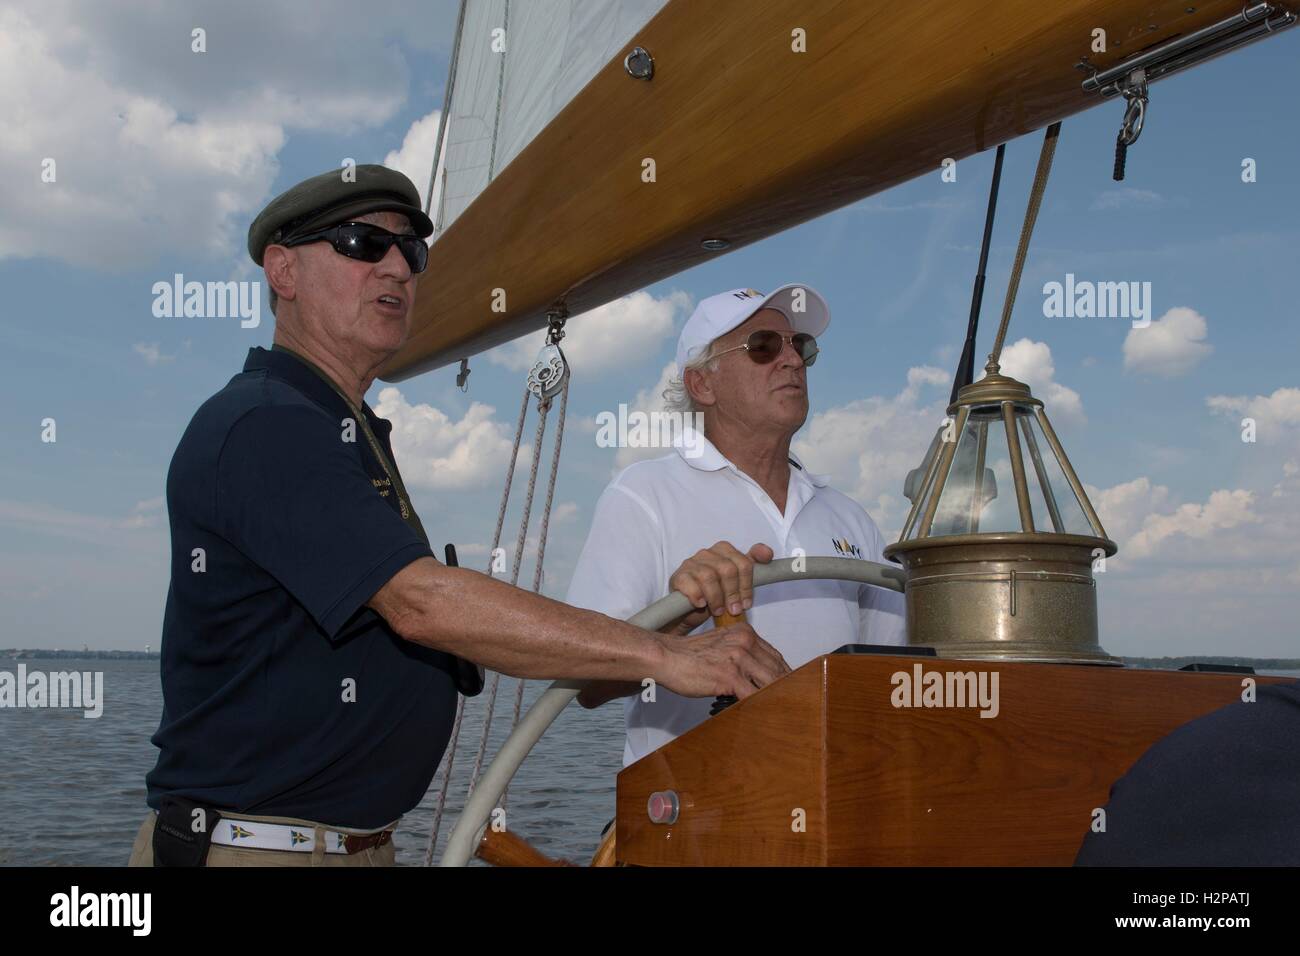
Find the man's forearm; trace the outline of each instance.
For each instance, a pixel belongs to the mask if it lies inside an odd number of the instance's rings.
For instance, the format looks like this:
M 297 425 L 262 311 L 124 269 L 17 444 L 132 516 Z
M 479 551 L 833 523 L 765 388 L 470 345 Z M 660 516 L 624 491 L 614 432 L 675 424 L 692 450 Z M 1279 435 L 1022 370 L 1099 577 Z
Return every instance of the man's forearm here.
M 593 709 L 613 700 L 638 694 L 643 690 L 643 684 L 627 681 L 594 681 L 581 691 L 577 699 L 579 704 L 585 709 Z
M 403 638 L 472 660 L 498 672 L 525 678 L 570 678 L 637 682 L 649 676 L 660 680 L 667 656 L 660 640 L 648 632 L 592 611 L 584 610 L 519 589 L 472 570 L 447 567 L 430 558 L 423 558 L 402 569 L 369 602 Z

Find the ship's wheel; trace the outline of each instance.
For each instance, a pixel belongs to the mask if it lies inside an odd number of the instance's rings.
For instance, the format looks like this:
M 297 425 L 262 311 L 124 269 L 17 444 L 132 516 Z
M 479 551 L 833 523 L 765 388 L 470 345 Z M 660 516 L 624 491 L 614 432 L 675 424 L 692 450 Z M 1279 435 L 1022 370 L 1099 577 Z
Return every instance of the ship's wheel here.
M 563 680 L 554 682 L 520 720 L 478 782 L 450 836 L 439 865 L 444 866 L 466 866 L 475 855 L 494 865 L 574 865 L 544 856 L 514 832 L 493 830 L 488 824 L 492 812 L 523 760 L 567 705 L 581 692 L 586 681 Z M 787 581 L 822 579 L 852 581 L 900 591 L 905 590 L 906 573 L 897 567 L 859 559 L 823 557 L 807 557 L 780 560 L 754 567 L 754 587 Z M 628 623 L 653 631 L 691 611 L 690 599 L 675 591 L 629 618 Z M 592 867 L 615 865 L 615 826 L 610 826 L 591 862 Z

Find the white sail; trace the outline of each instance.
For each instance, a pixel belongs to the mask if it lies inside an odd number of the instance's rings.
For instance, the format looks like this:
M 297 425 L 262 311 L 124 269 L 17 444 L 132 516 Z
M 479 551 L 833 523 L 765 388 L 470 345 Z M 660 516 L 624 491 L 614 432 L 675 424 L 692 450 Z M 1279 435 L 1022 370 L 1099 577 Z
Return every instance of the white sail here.
M 452 223 L 482 191 L 665 4 L 668 0 L 466 0 L 452 71 L 442 153 L 444 162 L 434 175 L 437 208 L 430 213 L 436 225 L 435 236 Z

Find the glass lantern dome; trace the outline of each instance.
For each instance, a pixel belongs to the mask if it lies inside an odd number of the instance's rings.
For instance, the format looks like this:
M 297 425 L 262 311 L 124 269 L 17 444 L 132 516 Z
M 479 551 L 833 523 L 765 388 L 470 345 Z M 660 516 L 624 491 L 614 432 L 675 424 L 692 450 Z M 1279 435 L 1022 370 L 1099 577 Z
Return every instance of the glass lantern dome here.
M 1047 417 L 1043 404 L 1025 384 L 1003 374 L 991 362 L 983 379 L 962 388 L 921 467 L 909 474 L 906 491 L 913 504 L 898 542 L 887 547 L 884 555 L 906 567 L 909 643 L 934 647 L 941 656 L 1090 663 L 1120 663 L 1098 646 L 1094 570 L 1104 570 L 1104 561 L 1118 550 L 1106 534 Z

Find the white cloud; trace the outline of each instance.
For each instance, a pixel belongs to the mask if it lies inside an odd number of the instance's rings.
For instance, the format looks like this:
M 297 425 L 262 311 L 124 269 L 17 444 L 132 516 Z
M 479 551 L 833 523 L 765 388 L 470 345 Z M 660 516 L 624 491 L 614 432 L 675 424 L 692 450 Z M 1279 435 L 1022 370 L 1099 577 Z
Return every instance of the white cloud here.
M 1169 511 L 1170 493 L 1166 486 L 1154 484 L 1145 476 L 1105 489 L 1085 487 L 1109 536 L 1119 545 L 1121 557 L 1148 559 L 1157 556 L 1166 561 L 1189 558 L 1185 549 L 1187 541 L 1197 541 L 1225 551 L 1240 551 L 1247 545 L 1245 540 L 1232 541 L 1222 533 L 1266 521 L 1256 508 L 1258 496 L 1246 488 L 1214 490 L 1204 503 L 1184 503 Z M 1300 531 L 1300 522 L 1292 519 L 1287 522 Z
M 408 71 L 396 38 L 409 45 L 409 16 L 429 17 L 424 6 L 409 0 L 359 15 L 350 0 L 321 0 L 307 17 L 295 8 L 236 0 L 196 11 L 185 5 L 145 4 L 121 7 L 56 0 L 18 0 L 0 7 L 0 86 L 6 91 L 0 110 L 0 258 L 47 256 L 108 271 L 147 266 L 182 249 L 215 258 L 240 254 L 248 222 L 266 200 L 278 171 L 277 156 L 291 129 L 318 129 L 337 134 L 380 125 L 392 117 L 407 97 Z M 190 34 L 197 25 L 207 30 L 207 53 L 192 52 Z M 55 161 L 56 181 L 42 182 L 42 163 Z M 345 56 L 320 56 L 319 50 L 347 50 Z
M 1099 607 L 1103 623 L 1102 644 L 1113 653 L 1154 655 L 1163 654 L 1252 653 L 1279 657 L 1295 654 L 1295 594 L 1300 581 L 1300 480 L 1300 465 L 1278 482 L 1271 495 L 1259 495 L 1247 488 L 1215 490 L 1203 501 L 1172 506 L 1168 489 L 1141 478 L 1102 491 L 1088 489 L 1109 534 L 1120 548 L 1099 580 Z
M 398 388 L 390 386 L 381 390 L 374 411 L 394 424 L 391 439 L 406 485 L 434 490 L 461 490 L 481 488 L 495 480 L 503 481 L 514 434 L 506 424 L 493 420 L 495 408 L 475 401 L 460 420 L 453 420 L 441 410 L 426 404 L 413 405 L 407 402 Z
M 1208 397 L 1205 401 L 1212 412 L 1236 419 L 1251 418 L 1256 422 L 1256 439 L 1263 444 L 1270 443 L 1286 437 L 1288 428 L 1300 428 L 1300 388 L 1280 387 L 1269 395 L 1239 396 L 1216 395 Z
M 1089 207 L 1093 211 L 1101 211 L 1128 208 L 1138 208 L 1147 209 L 1159 207 L 1167 204 L 1168 200 L 1154 191 L 1132 187 L 1124 187 L 1102 191 L 1094 198 Z
M 1221 530 L 1234 528 L 1247 523 L 1258 523 L 1262 519 L 1254 512 L 1255 494 L 1244 489 L 1215 490 L 1204 504 L 1192 503 L 1183 504 L 1170 514 L 1154 514 L 1147 517 L 1141 528 L 1128 542 L 1128 554 L 1132 557 L 1146 557 L 1156 552 L 1165 541 L 1179 536 L 1194 540 L 1205 541 Z
M 1295 495 L 1300 498 L 1300 461 L 1294 460 L 1289 460 L 1283 463 L 1283 478 L 1272 488 L 1272 497 L 1279 498 Z
M 640 390 L 628 407 L 628 411 L 661 412 L 665 409 L 663 393 L 676 373 L 676 363 L 673 359 L 663 367 L 656 383 L 648 389 Z M 637 461 L 661 457 L 668 453 L 669 449 L 657 447 L 620 447 L 616 453 L 614 471 L 618 472 Z M 608 411 L 617 413 L 613 408 Z
M 165 509 L 166 503 L 164 495 L 155 498 L 142 501 L 137 503 L 129 516 L 119 522 L 120 527 L 125 529 L 150 528 L 159 526 L 165 519 Z
M 1202 341 L 1208 332 L 1205 318 L 1191 308 L 1175 306 L 1145 328 L 1130 328 L 1123 345 L 1124 363 L 1126 369 L 1164 377 L 1173 377 L 1187 373 L 1211 353 L 1214 348 Z
M 895 538 L 911 505 L 901 492 L 907 473 L 918 465 L 943 419 L 951 384 L 951 374 L 931 365 L 909 368 L 906 386 L 894 397 L 869 397 L 813 414 L 793 444 L 793 449 L 811 471 L 830 475 L 833 486 L 859 501 L 879 524 L 886 539 Z
M 156 528 L 163 525 L 165 498 L 159 497 L 137 503 L 129 514 L 122 517 L 111 517 L 67 510 L 39 503 L 0 500 L 0 525 L 96 544 L 113 545 L 129 543 L 136 540 L 123 538 L 122 532 Z
M 567 555 L 556 553 L 570 551 L 573 544 L 568 535 L 558 534 L 556 529 L 571 525 L 581 512 L 576 502 L 568 501 L 554 505 L 549 519 L 546 555 L 546 564 L 553 568 L 558 563 L 570 563 L 564 560 Z M 532 526 L 536 529 L 525 536 L 519 584 L 531 588 L 536 571 L 535 565 L 540 543 L 541 503 L 539 495 L 533 515 Z M 486 569 L 493 565 L 491 547 L 486 541 L 457 544 L 456 549 L 462 565 Z M 518 526 L 507 522 L 499 546 L 504 552 L 506 573 L 496 572 L 497 577 L 508 581 L 513 564 L 514 547 L 517 541 Z M 544 574 L 543 593 L 546 582 Z
M 54 256 L 78 265 L 113 269 L 146 262 L 182 243 L 213 255 L 235 247 L 234 214 L 249 212 L 263 198 L 275 173 L 275 156 L 285 140 L 280 126 L 254 118 L 181 118 L 174 107 L 153 95 L 113 86 L 111 78 L 95 76 L 84 63 L 62 61 L 56 53 L 61 37 L 48 35 L 54 18 L 28 19 L 18 8 L 0 9 L 0 81 L 9 104 L 0 120 L 8 132 L 0 142 L 0 182 L 8 183 L 3 196 L 5 214 L 0 230 L 0 256 Z M 41 165 L 48 158 L 54 162 L 55 182 L 40 182 Z M 78 235 L 79 242 L 66 242 L 68 234 Z M 86 143 L 97 144 L 90 156 Z
M 848 211 L 869 214 L 958 209 L 966 205 L 965 201 L 950 198 L 928 199 L 903 203 L 889 203 L 877 197 L 872 197 L 848 207 Z
M 175 356 L 162 353 L 160 343 L 137 343 L 133 345 L 133 351 L 142 356 L 147 365 L 156 366 L 174 360 Z
M 402 172 L 409 177 L 418 189 L 422 203 L 426 201 L 441 110 L 435 110 L 416 121 L 410 126 L 399 149 L 389 152 L 382 161 L 383 165 Z M 435 202 L 440 192 L 435 185 Z
M 1079 393 L 1055 380 L 1055 367 L 1049 346 L 1045 343 L 1023 338 L 1004 348 L 1000 360 L 1001 372 L 1028 384 L 1035 396 L 1043 401 L 1049 418 L 1053 423 L 1074 424 L 1083 424 L 1086 420 Z
M 622 369 L 660 351 L 673 332 L 676 318 L 693 306 L 688 293 L 675 291 L 659 299 L 644 291 L 638 291 L 571 318 L 567 322 L 562 347 L 577 375 L 588 376 Z M 545 333 L 540 331 L 504 344 L 486 353 L 489 361 L 515 371 L 526 371 L 531 367 L 545 341 Z
M 578 505 L 573 501 L 561 503 L 553 507 L 550 519 L 550 524 L 552 527 L 558 524 L 566 523 L 571 521 L 578 515 L 580 510 Z
M 959 222 L 962 204 L 946 204 L 939 202 L 933 208 L 934 212 L 919 250 L 914 258 L 916 264 L 911 272 L 911 281 L 895 295 L 876 309 L 876 321 L 888 325 L 912 316 L 925 295 L 933 291 L 936 271 L 950 269 L 951 257 L 944 254 Z
M 1138 531 L 1154 509 L 1164 507 L 1169 499 L 1169 490 L 1166 486 L 1154 484 L 1145 476 L 1101 490 L 1085 482 L 1085 490 L 1108 536 L 1122 546 Z

